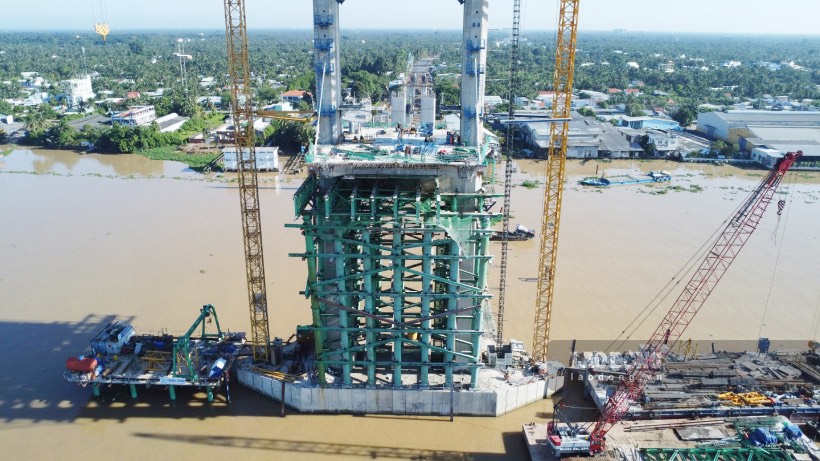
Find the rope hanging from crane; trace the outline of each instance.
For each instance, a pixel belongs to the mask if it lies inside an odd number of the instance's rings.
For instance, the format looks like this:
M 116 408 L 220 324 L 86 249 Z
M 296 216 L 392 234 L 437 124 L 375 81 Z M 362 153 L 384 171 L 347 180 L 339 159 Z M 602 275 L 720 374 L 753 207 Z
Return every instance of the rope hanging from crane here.
M 92 19 L 94 23 L 94 31 L 102 37 L 104 44 L 106 41 L 107 37 L 110 32 L 110 28 L 108 23 L 107 8 L 107 4 L 106 0 L 99 0 L 100 22 L 97 22 L 96 17 L 94 10 L 94 1 L 90 0 L 91 9 L 92 13 Z

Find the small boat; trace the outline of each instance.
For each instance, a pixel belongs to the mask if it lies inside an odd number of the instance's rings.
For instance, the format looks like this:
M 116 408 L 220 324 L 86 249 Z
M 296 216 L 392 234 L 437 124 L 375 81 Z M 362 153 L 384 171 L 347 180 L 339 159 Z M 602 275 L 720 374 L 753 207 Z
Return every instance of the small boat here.
M 507 240 L 510 241 L 528 240 L 534 237 L 535 233 L 524 226 L 519 224 L 514 231 L 508 232 L 507 236 Z M 490 240 L 495 241 L 502 241 L 504 236 L 503 235 L 503 231 L 499 232 L 495 232 L 490 236 Z
M 660 171 L 656 172 L 651 172 L 643 176 L 637 176 L 625 175 L 609 177 L 587 177 L 582 179 L 579 184 L 583 185 L 597 187 L 606 187 L 612 185 L 622 185 L 648 183 L 659 182 L 666 182 L 671 180 L 671 174 L 665 171 Z
M 208 375 L 208 379 L 220 378 L 224 372 L 225 367 L 228 361 L 224 358 L 220 357 L 213 364 Z

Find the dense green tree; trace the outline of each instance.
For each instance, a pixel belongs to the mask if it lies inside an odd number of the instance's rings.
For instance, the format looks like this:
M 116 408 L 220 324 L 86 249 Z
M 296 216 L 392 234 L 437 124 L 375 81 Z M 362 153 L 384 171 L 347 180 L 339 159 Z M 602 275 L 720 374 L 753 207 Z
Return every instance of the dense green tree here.
M 714 154 L 721 154 L 726 150 L 728 146 L 727 145 L 724 141 L 720 140 L 717 140 L 712 143 L 711 148 L 711 152 Z
M 36 108 L 30 109 L 29 113 L 23 118 L 24 127 L 31 132 L 44 132 L 51 124 L 49 117 L 49 115 L 53 115 L 53 109 L 50 113 L 44 105 Z
M 312 143 L 315 135 L 315 129 L 309 124 L 297 122 L 281 121 L 276 120 L 264 131 L 263 140 L 264 144 L 272 145 L 291 150 L 299 150 L 301 146 L 306 146 Z
M 594 117 L 595 115 L 594 111 L 591 109 L 587 107 L 583 107 L 577 110 L 577 112 L 581 115 L 587 117 Z
M 693 123 L 697 118 L 697 110 L 690 105 L 685 106 L 679 107 L 677 111 L 672 114 L 672 118 L 679 123 L 682 127 L 687 127 Z
M 644 116 L 645 114 L 643 106 L 637 103 L 631 103 L 626 105 L 625 113 L 629 116 L 634 117 Z
M 49 128 L 45 133 L 44 139 L 46 147 L 61 148 L 73 148 L 78 146 L 80 139 L 79 134 L 76 129 L 69 125 L 65 119 L 62 119 Z

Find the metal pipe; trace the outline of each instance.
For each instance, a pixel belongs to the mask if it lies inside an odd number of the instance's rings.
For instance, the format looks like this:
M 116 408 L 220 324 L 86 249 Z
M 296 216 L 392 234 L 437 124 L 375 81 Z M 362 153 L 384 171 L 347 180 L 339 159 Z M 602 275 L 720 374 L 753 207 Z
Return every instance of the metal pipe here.
M 311 257 L 307 257 L 306 260 L 308 268 L 308 288 L 310 292 L 312 319 L 314 327 L 323 327 L 319 301 L 318 297 L 313 291 L 314 287 L 317 282 L 317 277 L 316 258 Z M 307 227 L 311 220 L 311 216 L 305 215 L 303 219 L 306 225 L 305 236 L 306 254 L 311 255 L 316 250 L 312 232 Z M 323 352 L 323 339 L 324 333 L 321 331 L 314 331 L 314 354 L 316 358 L 320 357 Z M 320 360 L 317 364 L 317 372 L 319 381 L 322 385 L 326 384 L 325 369 L 325 365 Z

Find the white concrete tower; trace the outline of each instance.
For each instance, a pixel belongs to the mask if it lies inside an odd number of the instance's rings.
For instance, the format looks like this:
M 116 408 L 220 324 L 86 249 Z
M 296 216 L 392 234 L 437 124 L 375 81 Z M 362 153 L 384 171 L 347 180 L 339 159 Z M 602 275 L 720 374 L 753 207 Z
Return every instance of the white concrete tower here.
M 461 104 L 462 108 L 461 117 L 461 142 L 467 146 L 481 146 L 484 139 L 481 118 L 483 114 L 485 85 L 486 51 L 488 32 L 488 18 L 489 0 L 464 0 L 464 12 L 462 58 Z
M 314 60 L 316 76 L 316 93 L 317 108 L 319 115 L 318 124 L 319 136 L 318 140 L 319 144 L 337 144 L 342 136 L 342 122 L 339 111 L 341 103 L 341 78 L 340 51 L 339 4 L 345 0 L 313 0 L 314 16 Z
M 394 128 L 400 123 L 404 129 L 408 128 L 408 125 L 406 117 L 406 99 L 405 86 L 400 88 L 391 93 L 391 123 Z

